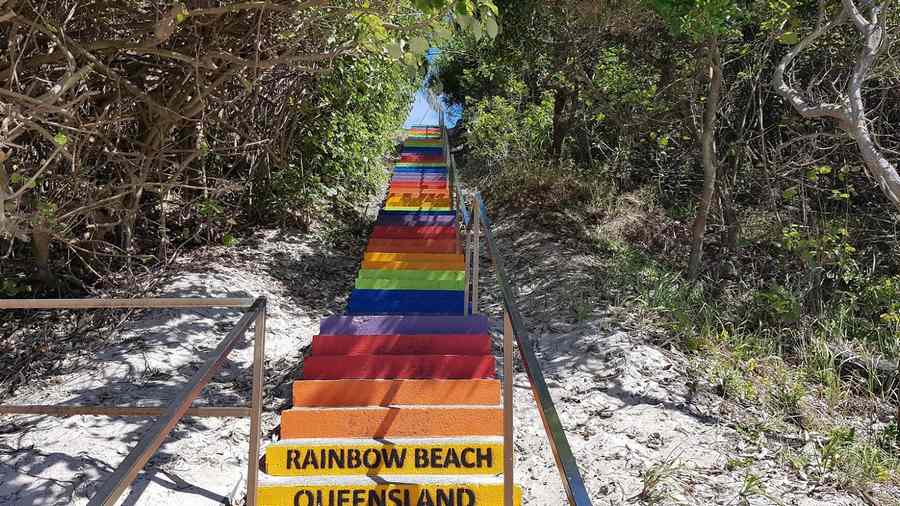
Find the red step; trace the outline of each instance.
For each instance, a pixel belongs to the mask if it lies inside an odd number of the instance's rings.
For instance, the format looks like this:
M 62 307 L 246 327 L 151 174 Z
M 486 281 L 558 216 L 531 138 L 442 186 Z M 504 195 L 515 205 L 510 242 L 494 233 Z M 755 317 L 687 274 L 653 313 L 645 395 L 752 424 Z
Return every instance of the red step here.
M 318 356 L 314 355 L 306 358 L 303 365 L 303 378 L 324 380 L 329 379 L 470 379 L 495 378 L 495 358 L 491 355 L 357 355 Z
M 392 181 L 389 186 L 389 190 L 393 192 L 399 189 L 416 188 L 439 189 L 448 188 L 448 182 L 412 181 Z
M 491 341 L 489 335 L 469 334 L 428 334 L 424 335 L 379 335 L 365 336 L 351 335 L 323 336 L 317 335 L 312 338 L 312 355 L 317 356 L 348 355 L 487 355 L 491 353 Z
M 413 239 L 418 238 L 427 239 L 452 239 L 456 237 L 457 232 L 456 227 L 450 226 L 416 226 L 416 227 L 392 225 L 376 225 L 373 229 L 370 238 L 391 239 Z
M 443 154 L 431 155 L 433 154 L 410 153 L 406 153 L 401 155 L 399 162 L 411 162 L 434 163 L 440 163 L 445 161 Z

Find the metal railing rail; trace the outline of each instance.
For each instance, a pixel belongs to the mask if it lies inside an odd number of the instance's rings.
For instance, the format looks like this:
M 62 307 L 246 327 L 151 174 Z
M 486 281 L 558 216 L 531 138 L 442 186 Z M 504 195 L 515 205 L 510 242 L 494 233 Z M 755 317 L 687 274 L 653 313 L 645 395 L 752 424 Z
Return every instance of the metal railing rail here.
M 89 506 L 113 506 L 132 483 L 141 470 L 160 447 L 180 420 L 186 416 L 213 417 L 249 417 L 251 421 L 248 455 L 247 506 L 255 506 L 258 476 L 260 435 L 265 352 L 266 314 L 267 301 L 263 296 L 256 299 L 238 298 L 156 298 L 132 299 L 0 299 L 0 309 L 82 309 L 115 308 L 143 309 L 158 308 L 176 309 L 195 308 L 242 308 L 246 311 L 200 368 L 184 385 L 173 400 L 166 406 L 139 407 L 135 406 L 58 405 L 54 406 L 19 405 L 0 405 L 0 415 L 41 415 L 67 417 L 79 415 L 159 417 L 147 430 L 139 442 L 104 482 L 88 503 Z M 254 329 L 251 399 L 251 406 L 191 407 L 192 403 L 224 363 L 228 355 L 252 324 Z
M 592 506 L 591 501 L 560 420 L 532 345 L 524 320 L 519 312 L 506 274 L 504 262 L 492 233 L 492 225 L 480 193 L 476 192 L 472 195 L 472 210 L 470 214 L 467 208 L 466 196 L 458 189 L 455 158 L 450 152 L 450 145 L 442 114 L 440 118 L 441 138 L 449 173 L 452 201 L 451 208 L 457 211 L 456 221 L 464 236 L 465 277 L 463 314 L 479 313 L 480 237 L 484 236 L 489 256 L 494 266 L 503 301 L 504 340 L 503 385 L 504 439 L 504 505 L 509 506 L 514 505 L 513 460 L 513 339 L 517 343 L 520 355 L 560 474 L 569 504 L 575 506 Z
M 515 303 L 515 299 L 509 284 L 503 259 L 493 236 L 492 225 L 487 213 L 486 207 L 480 194 L 475 192 L 473 212 L 477 229 L 481 227 L 503 300 L 504 314 L 505 357 L 511 357 L 511 341 L 514 337 L 547 435 L 570 505 L 577 506 L 591 506 L 591 501 L 554 404 L 537 358 L 533 350 L 532 342 L 522 317 Z M 504 360 L 504 373 L 512 375 L 512 363 Z M 511 403 L 503 409 L 511 415 L 512 407 Z

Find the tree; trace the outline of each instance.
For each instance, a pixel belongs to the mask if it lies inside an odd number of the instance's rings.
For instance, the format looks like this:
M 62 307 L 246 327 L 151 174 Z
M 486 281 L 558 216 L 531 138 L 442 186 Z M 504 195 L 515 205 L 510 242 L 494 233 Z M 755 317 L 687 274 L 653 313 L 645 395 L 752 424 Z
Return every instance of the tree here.
M 806 119 L 831 119 L 854 140 L 871 177 L 877 181 L 883 193 L 896 207 L 900 208 L 900 179 L 896 167 L 879 147 L 872 133 L 864 96 L 866 83 L 879 56 L 888 45 L 889 34 L 886 27 L 889 11 L 889 1 L 864 0 L 859 3 L 855 0 L 840 0 L 840 9 L 829 15 L 829 3 L 824 0 L 818 0 L 818 18 L 814 29 L 799 41 L 780 59 L 772 78 L 772 84 L 778 94 L 791 104 L 794 109 Z M 831 31 L 849 22 L 853 26 L 861 40 L 861 47 L 848 77 L 839 91 L 837 101 L 814 103 L 793 85 L 786 74 L 798 57 Z
M 153 1 L 114 0 L 73 8 L 71 3 L 0 0 L 0 231 L 0 239 L 10 244 L 4 256 L 24 254 L 31 248 L 40 277 L 49 279 L 54 251 L 78 260 L 98 260 L 85 267 L 90 273 L 105 270 L 97 264 L 115 258 L 169 261 L 174 236 L 181 228 L 188 243 L 199 236 L 220 240 L 242 214 L 260 217 L 279 213 L 265 212 L 275 190 L 296 191 L 291 183 L 276 187 L 279 182 L 303 183 L 312 199 L 280 199 L 284 203 L 304 205 L 327 192 L 357 186 L 358 165 L 378 160 L 367 150 L 348 155 L 357 137 L 366 138 L 374 148 L 383 148 L 409 99 L 408 86 L 414 80 L 430 41 L 445 37 L 456 27 L 469 31 L 490 29 L 498 12 L 490 0 L 390 0 L 365 2 L 308 0 L 250 2 L 229 0 Z M 346 109 L 357 123 L 354 130 L 330 120 Z M 393 114 L 391 125 L 372 119 L 380 112 Z M 346 160 L 356 155 L 349 167 L 335 168 L 330 160 Z M 379 107 L 365 97 L 387 99 Z
M 705 54 L 704 64 L 708 78 L 708 89 L 705 101 L 700 137 L 704 175 L 704 180 L 696 214 L 692 227 L 692 236 L 687 278 L 696 279 L 700 271 L 707 220 L 715 192 L 718 167 L 715 142 L 718 108 L 722 91 L 723 75 L 720 46 L 722 37 L 730 33 L 733 29 L 739 13 L 737 2 L 733 0 L 652 0 L 653 7 L 663 18 L 674 32 L 686 35 L 701 48 Z

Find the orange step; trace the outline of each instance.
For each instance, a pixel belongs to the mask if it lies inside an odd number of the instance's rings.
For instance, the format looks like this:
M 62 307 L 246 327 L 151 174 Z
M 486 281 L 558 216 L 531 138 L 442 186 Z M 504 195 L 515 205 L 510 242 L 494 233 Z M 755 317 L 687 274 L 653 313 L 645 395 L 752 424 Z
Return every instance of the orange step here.
M 293 382 L 293 406 L 298 407 L 378 406 L 414 404 L 435 405 L 447 404 L 452 405 L 499 405 L 501 401 L 500 381 L 485 379 L 463 380 L 437 380 L 431 379 L 417 380 L 375 379 L 341 379 L 339 380 L 301 380 Z
M 496 436 L 503 435 L 503 412 L 500 406 L 417 406 L 396 407 L 312 407 L 294 408 L 281 412 L 281 439 L 312 438 L 361 438 L 394 437 Z

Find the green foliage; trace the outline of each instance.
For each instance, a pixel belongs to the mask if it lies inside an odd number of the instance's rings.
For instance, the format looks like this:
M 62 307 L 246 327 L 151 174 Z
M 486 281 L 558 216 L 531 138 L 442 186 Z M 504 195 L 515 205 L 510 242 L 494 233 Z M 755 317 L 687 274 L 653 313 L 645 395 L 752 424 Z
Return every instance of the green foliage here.
M 666 23 L 675 33 L 684 34 L 696 42 L 700 42 L 723 36 L 731 31 L 741 16 L 740 2 L 733 0 L 649 0 L 650 5 L 664 19 Z
M 271 188 L 267 200 L 267 210 L 283 218 L 292 214 L 298 215 L 305 224 L 309 217 L 319 215 L 327 209 L 343 208 L 354 205 L 381 186 L 385 179 L 384 156 L 391 148 L 408 106 L 410 97 L 414 89 L 415 77 L 406 67 L 392 60 L 372 55 L 367 58 L 339 61 L 334 71 L 320 82 L 317 99 L 326 114 L 301 108 L 298 112 L 309 115 L 305 129 L 297 139 L 286 167 L 273 171 Z

